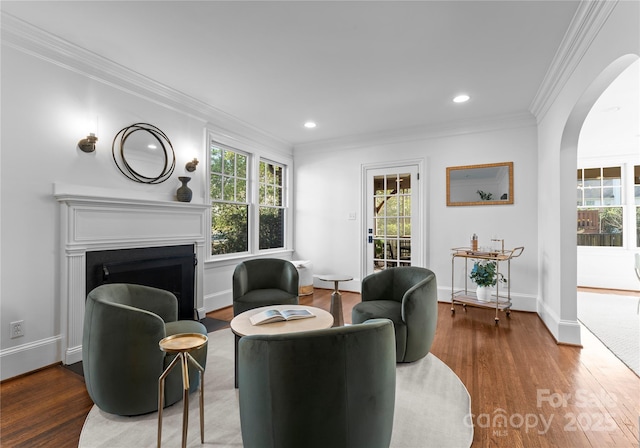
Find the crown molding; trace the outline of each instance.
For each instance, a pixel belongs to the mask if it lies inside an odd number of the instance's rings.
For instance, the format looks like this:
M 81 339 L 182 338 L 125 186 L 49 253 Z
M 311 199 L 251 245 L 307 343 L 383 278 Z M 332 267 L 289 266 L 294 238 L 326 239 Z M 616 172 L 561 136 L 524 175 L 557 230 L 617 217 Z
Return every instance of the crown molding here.
M 529 109 L 539 124 L 580 62 L 618 2 L 618 0 L 582 0 L 578 8 L 543 80 L 533 100 L 530 105 Z
M 309 153 L 350 150 L 365 147 L 377 146 L 462 135 L 532 126 L 536 125 L 535 117 L 528 112 L 486 117 L 463 121 L 461 120 L 425 126 L 414 127 L 361 135 L 349 136 L 337 139 L 331 139 L 301 144 L 294 146 L 294 153 L 304 152 Z
M 292 153 L 292 144 L 223 111 L 108 59 L 62 39 L 5 12 L 1 12 L 2 44 L 60 67 L 87 77 L 196 119 L 211 124 L 227 133 L 237 134 L 254 141 L 259 142 L 275 149 L 279 152 Z

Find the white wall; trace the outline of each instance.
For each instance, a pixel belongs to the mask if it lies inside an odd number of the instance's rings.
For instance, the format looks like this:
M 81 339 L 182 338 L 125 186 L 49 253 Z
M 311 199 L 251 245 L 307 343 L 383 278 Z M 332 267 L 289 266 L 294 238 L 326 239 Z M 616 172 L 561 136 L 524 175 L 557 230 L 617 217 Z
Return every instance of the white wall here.
M 624 2 L 588 5 L 596 7 L 603 5 L 607 13 L 601 27 L 597 27 L 580 42 L 571 42 L 574 48 L 575 67 L 561 76 L 557 94 L 546 110 L 538 116 L 538 185 L 539 273 L 539 290 L 540 294 L 539 313 L 547 326 L 558 341 L 575 344 L 580 344 L 580 328 L 577 322 L 576 289 L 577 263 L 575 236 L 575 179 L 578 137 L 583 122 L 591 106 L 616 76 L 632 63 L 640 52 L 639 27 L 640 16 L 639 2 Z
M 0 355 L 1 379 L 27 372 L 62 360 L 61 341 L 66 331 L 61 326 L 60 211 L 53 194 L 53 184 L 57 182 L 110 190 L 151 200 L 174 201 L 176 189 L 181 185 L 177 176 L 188 175 L 193 178 L 189 185 L 193 191 L 192 204 L 207 201 L 205 127 L 256 141 L 290 157 L 292 148 L 229 118 L 193 99 L 167 89 L 159 88 L 153 82 L 78 49 L 55 47 L 59 43 L 34 29 L 24 28 L 3 16 L 1 115 L 1 216 Z M 111 143 L 118 130 L 137 122 L 151 123 L 164 131 L 172 142 L 176 155 L 176 168 L 170 179 L 158 185 L 146 185 L 133 182 L 120 173 L 112 160 Z M 97 116 L 97 151 L 85 154 L 75 146 L 95 125 Z M 9 339 L 9 322 L 24 320 L 25 337 Z M 217 285 L 215 277 L 204 279 L 204 296 L 214 295 Z M 195 172 L 187 174 L 184 164 L 196 156 L 201 162 Z M 204 307 L 203 296 L 196 297 L 198 308 Z
M 84 186 L 131 190 L 146 194 L 150 199 L 171 200 L 178 186 L 177 175 L 183 175 L 186 161 L 195 156 L 202 158 L 202 123 L 78 74 L 10 48 L 2 47 L 2 84 L 2 221 L 1 350 L 15 349 L 24 353 L 28 363 L 24 371 L 59 361 L 57 342 L 62 333 L 60 321 L 59 205 L 52 195 L 54 182 L 62 182 Z M 137 184 L 125 178 L 117 169 L 111 158 L 111 139 L 121 128 L 136 122 L 151 122 L 169 135 L 176 150 L 177 164 L 176 174 L 168 181 L 156 186 Z M 89 132 L 87 122 L 97 117 L 99 122 L 97 134 L 99 141 L 96 153 L 86 154 L 76 148 L 77 142 Z M 8 324 L 16 320 L 25 320 L 26 333 L 24 337 L 9 340 Z M 202 176 L 197 172 L 192 184 L 196 201 L 202 200 Z M 12 360 L 3 358 L 3 374 Z M 21 368 L 10 373 L 20 373 Z M 29 353 L 38 353 L 33 358 Z
M 575 149 L 561 150 L 567 122 L 586 91 L 592 104 L 608 83 L 604 83 L 597 94 L 587 88 L 594 82 L 615 77 L 605 69 L 620 57 L 640 54 L 638 38 L 638 2 L 618 2 L 567 80 L 559 85 L 556 99 L 539 119 L 538 132 L 531 118 L 506 119 L 499 123 L 478 123 L 459 128 L 382 136 L 373 142 L 313 145 L 295 148 L 295 258 L 312 260 L 315 272 L 352 273 L 356 279 L 346 288 L 358 290 L 363 236 L 361 217 L 361 164 L 424 159 L 428 208 L 425 221 L 427 265 L 437 274 L 441 300 L 446 300 L 450 279 L 450 247 L 466 245 L 470 234 L 477 233 L 483 246 L 494 235 L 505 239 L 507 247 L 525 245 L 524 255 L 513 262 L 512 287 L 517 307 L 528 309 L 538 296 L 540 314 L 558 341 L 579 342 L 575 300 L 576 272 L 575 235 Z M 0 316 L 0 351 L 1 379 L 60 361 L 61 319 L 60 313 L 59 210 L 51 189 L 54 181 L 126 191 L 158 200 L 172 200 L 187 161 L 197 157 L 205 163 L 205 125 L 261 143 L 277 152 L 291 154 L 291 148 L 198 102 L 111 65 L 91 54 L 53 47 L 58 44 L 30 29 L 25 30 L 3 17 L 0 176 L 1 251 Z M 156 125 L 169 135 L 177 154 L 176 172 L 168 182 L 153 186 L 132 183 L 117 170 L 111 158 L 111 139 L 120 129 L 137 121 Z M 501 206 L 449 207 L 445 206 L 445 167 L 504 161 L 514 161 L 514 204 Z M 206 266 L 203 292 L 212 304 L 227 303 L 233 262 Z M 77 141 L 88 133 L 95 116 L 98 120 L 98 148 L 95 154 L 84 154 L 76 148 Z M 193 202 L 204 201 L 207 195 L 202 164 L 192 176 Z M 9 340 L 8 323 L 24 319 L 26 336 Z M 346 219 L 350 212 L 357 212 L 357 220 Z M 320 155 L 319 149 L 332 149 L 329 155 Z M 205 298 L 198 297 L 198 307 Z
M 536 127 L 531 116 L 505 119 L 491 123 L 418 135 L 411 133 L 397 135 L 383 143 L 351 142 L 347 147 L 329 143 L 299 146 L 294 149 L 296 196 L 295 200 L 296 234 L 295 238 L 296 258 L 312 260 L 315 272 L 349 274 L 354 276 L 354 281 L 340 285 L 343 289 L 359 291 L 362 249 L 366 234 L 362 221 L 362 188 L 361 169 L 363 164 L 388 163 L 419 159 L 424 160 L 425 172 L 420 174 L 421 181 L 426 182 L 426 220 L 424 226 L 427 261 L 425 265 L 436 273 L 441 301 L 449 301 L 451 284 L 451 248 L 469 245 L 469 236 L 478 233 L 480 246 L 490 245 L 493 236 L 505 239 L 505 247 L 525 246 L 524 254 L 512 262 L 512 295 L 517 309 L 534 310 L 537 291 L 537 269 L 536 150 Z M 514 205 L 446 207 L 446 166 L 503 162 L 514 161 Z M 456 287 L 464 284 L 464 273 L 456 272 Z M 357 220 L 348 220 L 348 213 L 358 211 Z M 329 287 L 316 281 L 316 286 Z

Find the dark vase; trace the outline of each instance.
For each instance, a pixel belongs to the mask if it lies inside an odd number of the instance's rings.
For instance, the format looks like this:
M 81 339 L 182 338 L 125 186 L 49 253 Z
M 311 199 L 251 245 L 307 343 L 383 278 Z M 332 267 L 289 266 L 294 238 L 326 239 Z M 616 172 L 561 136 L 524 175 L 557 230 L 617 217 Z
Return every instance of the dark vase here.
M 177 190 L 177 200 L 181 202 L 190 202 L 192 198 L 192 190 L 186 185 L 191 179 L 191 177 L 179 177 L 178 179 L 183 183 Z

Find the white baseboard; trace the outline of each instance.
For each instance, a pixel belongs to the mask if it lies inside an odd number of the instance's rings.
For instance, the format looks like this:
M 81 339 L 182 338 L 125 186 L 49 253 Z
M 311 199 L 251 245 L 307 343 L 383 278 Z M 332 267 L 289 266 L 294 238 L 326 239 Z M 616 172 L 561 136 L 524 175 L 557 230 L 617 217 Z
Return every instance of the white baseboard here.
M 59 363 L 62 358 L 61 354 L 62 350 L 62 337 L 60 335 L 53 337 L 28 343 L 0 351 L 0 380 L 4 380 L 19 375 L 53 364 Z
M 556 313 L 549 309 L 544 303 L 539 302 L 538 313 L 543 322 L 549 330 L 558 343 L 574 345 L 581 345 L 581 331 L 580 324 L 576 321 L 563 320 L 558 317 Z
M 74 347 L 69 347 L 66 351 L 65 356 L 62 362 L 67 365 L 74 364 L 74 363 L 82 361 L 82 344 Z
M 562 344 L 581 345 L 581 331 L 580 324 L 576 321 L 572 321 L 559 319 L 557 315 L 543 304 L 538 301 L 536 296 L 511 292 L 512 305 L 511 309 L 517 311 L 536 312 L 557 342 Z M 451 287 L 438 288 L 438 296 L 440 302 L 451 303 Z
M 231 289 L 213 294 L 205 295 L 204 300 L 204 309 L 205 313 L 227 307 L 232 305 L 232 300 L 233 298 Z

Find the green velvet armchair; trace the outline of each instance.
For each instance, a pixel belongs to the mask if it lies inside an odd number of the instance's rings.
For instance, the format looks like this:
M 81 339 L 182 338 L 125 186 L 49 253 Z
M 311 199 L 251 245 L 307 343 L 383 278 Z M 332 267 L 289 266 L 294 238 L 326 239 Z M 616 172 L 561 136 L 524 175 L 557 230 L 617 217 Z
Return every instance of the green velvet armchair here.
M 241 337 L 239 344 L 239 401 L 242 437 L 244 448 L 388 448 L 391 440 L 395 403 L 396 372 L 394 334 L 392 323 L 384 318 L 363 324 L 305 332 L 274 335 L 256 335 Z
M 166 336 L 181 333 L 194 333 L 207 334 L 206 328 L 198 321 L 177 321 L 178 305 L 175 295 L 168 291 L 134 284 L 104 284 L 89 292 L 85 305 L 82 352 L 85 383 L 90 397 L 99 408 L 108 413 L 127 416 L 149 413 L 158 410 L 158 378 L 176 355 L 168 355 L 159 348 L 158 342 Z M 182 385 L 181 368 L 172 371 L 165 381 L 165 407 L 182 399 Z M 206 367 L 207 345 L 191 353 L 201 366 Z M 189 369 L 190 383 L 190 393 L 198 389 L 199 377 L 196 369 Z
M 395 328 L 397 362 L 413 362 L 426 356 L 429 352 L 435 336 L 437 320 L 437 287 L 435 274 L 428 269 L 410 266 L 389 268 L 365 277 L 362 282 L 361 296 L 362 302 L 352 307 L 352 320 L 354 324 L 361 323 L 374 318 L 386 318 L 392 320 Z
M 233 275 L 233 304 L 234 316 L 248 310 L 264 306 L 291 304 L 298 304 L 299 273 L 293 264 L 287 260 L 267 258 L 269 259 L 255 259 L 242 262 L 236 266 Z

